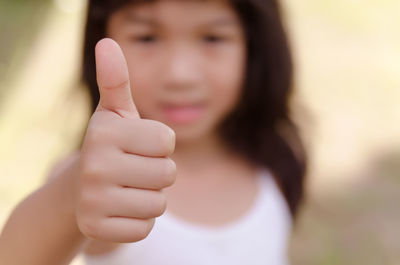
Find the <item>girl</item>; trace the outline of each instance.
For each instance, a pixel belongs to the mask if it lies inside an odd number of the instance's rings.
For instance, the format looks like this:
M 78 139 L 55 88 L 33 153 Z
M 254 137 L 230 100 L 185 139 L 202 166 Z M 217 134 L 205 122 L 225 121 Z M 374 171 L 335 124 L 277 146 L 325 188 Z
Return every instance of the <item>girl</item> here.
M 77 253 L 84 251 L 87 264 L 287 264 L 287 240 L 303 194 L 303 177 L 305 173 L 305 161 L 302 146 L 288 112 L 288 103 L 292 81 L 292 63 L 276 0 L 145 1 L 99 0 L 89 2 L 86 31 L 83 76 L 89 88 L 94 111 L 80 152 L 60 164 L 54 171 L 49 182 L 30 196 L 16 208 L 5 226 L 1 239 L 0 256 L 2 264 L 68 264 Z

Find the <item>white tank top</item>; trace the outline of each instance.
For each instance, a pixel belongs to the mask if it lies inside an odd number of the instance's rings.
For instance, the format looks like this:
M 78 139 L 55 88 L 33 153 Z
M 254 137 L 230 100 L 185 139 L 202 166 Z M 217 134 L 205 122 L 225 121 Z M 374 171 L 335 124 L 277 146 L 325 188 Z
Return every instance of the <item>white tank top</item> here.
M 83 255 L 87 265 L 225 265 L 288 265 L 287 247 L 292 225 L 290 213 L 286 202 L 270 173 L 264 169 L 259 176 L 259 192 L 255 203 L 244 216 L 229 224 L 221 227 L 212 227 L 195 224 L 184 221 L 172 215 L 167 211 L 157 219 L 153 229 L 147 238 L 139 242 L 123 244 L 113 251 L 100 255 Z

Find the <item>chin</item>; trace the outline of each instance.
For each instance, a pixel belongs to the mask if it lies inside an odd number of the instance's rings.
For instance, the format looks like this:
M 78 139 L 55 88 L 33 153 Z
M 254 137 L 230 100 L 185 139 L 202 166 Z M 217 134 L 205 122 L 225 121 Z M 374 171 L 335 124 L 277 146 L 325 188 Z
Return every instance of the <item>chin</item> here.
M 179 130 L 175 130 L 176 138 L 176 143 L 177 145 L 182 144 L 188 144 L 196 142 L 203 138 L 207 134 L 198 130 L 192 129 L 187 129 L 183 130 L 181 129 L 177 129 Z
M 177 145 L 182 144 L 187 144 L 194 143 L 206 138 L 213 132 L 213 129 L 207 126 L 186 125 L 184 126 L 170 126 L 174 131 L 176 135 L 176 143 Z

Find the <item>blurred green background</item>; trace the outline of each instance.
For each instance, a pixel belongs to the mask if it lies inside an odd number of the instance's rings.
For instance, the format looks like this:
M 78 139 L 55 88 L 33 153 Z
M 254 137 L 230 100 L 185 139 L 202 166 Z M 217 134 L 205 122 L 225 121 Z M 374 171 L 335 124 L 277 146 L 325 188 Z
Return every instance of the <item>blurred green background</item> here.
M 293 102 L 294 116 L 300 125 L 310 155 L 310 166 L 307 189 L 308 197 L 297 221 L 291 243 L 290 253 L 293 265 L 379 264 L 400 265 L 400 209 L 397 204 L 400 200 L 400 22 L 400 0 L 365 1 L 357 0 L 283 0 L 286 25 L 291 37 L 296 63 L 296 92 Z M 88 118 L 87 97 L 82 91 L 79 80 L 83 27 L 85 12 L 85 1 L 75 0 L 0 1 L 0 173 L 0 227 L 4 224 L 13 207 L 24 197 L 42 183 L 56 161 L 67 155 L 75 148 L 83 132 Z M 79 257 L 73 264 L 81 264 Z

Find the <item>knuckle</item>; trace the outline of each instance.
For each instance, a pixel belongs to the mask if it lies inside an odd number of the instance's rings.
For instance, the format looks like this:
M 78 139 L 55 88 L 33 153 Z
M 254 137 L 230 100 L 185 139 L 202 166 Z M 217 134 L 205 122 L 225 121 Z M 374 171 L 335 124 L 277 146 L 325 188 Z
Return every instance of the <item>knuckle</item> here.
M 84 144 L 87 146 L 96 146 L 103 143 L 110 142 L 110 139 L 115 139 L 117 136 L 118 130 L 115 129 L 121 126 L 121 121 L 112 116 L 112 114 L 106 113 L 99 114 L 94 114 L 91 119 L 88 126 L 86 133 Z
M 80 171 L 82 178 L 82 180 L 86 180 L 88 181 L 98 179 L 103 173 L 101 160 L 100 162 L 98 158 L 99 157 L 94 154 L 87 154 L 81 157 L 80 169 Z
M 106 90 L 116 90 L 129 88 L 130 84 L 129 80 L 127 80 L 129 79 L 125 80 L 117 84 L 108 86 L 103 86 L 103 89 Z
M 97 211 L 97 209 L 100 204 L 99 199 L 98 201 L 99 196 L 97 196 L 91 191 L 85 190 L 81 192 L 80 197 L 79 206 L 82 212 L 82 213 L 87 214 L 93 213 Z
M 110 129 L 103 125 L 104 124 L 99 122 L 95 124 L 91 124 L 91 125 L 88 129 L 86 135 L 85 143 L 89 144 L 90 145 L 96 145 L 99 143 L 105 142 L 104 141 L 104 140 L 110 137 Z
M 92 218 L 86 217 L 84 218 L 83 218 L 78 222 L 78 226 L 81 232 L 87 237 L 91 239 L 100 239 L 101 235 L 100 236 L 101 230 L 99 226 L 99 222 Z

